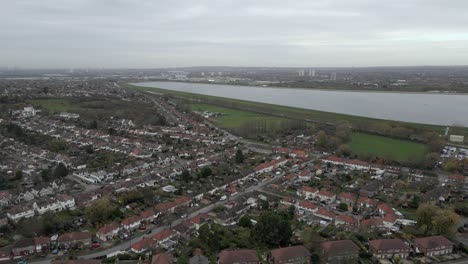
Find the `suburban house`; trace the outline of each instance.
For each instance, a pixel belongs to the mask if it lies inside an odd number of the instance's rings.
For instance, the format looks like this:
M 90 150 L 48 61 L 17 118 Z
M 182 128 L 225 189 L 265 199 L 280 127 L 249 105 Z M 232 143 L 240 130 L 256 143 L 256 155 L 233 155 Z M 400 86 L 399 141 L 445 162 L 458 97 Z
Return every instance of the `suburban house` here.
M 33 254 L 35 253 L 36 246 L 35 244 L 35 240 L 32 238 L 27 238 L 19 240 L 12 246 L 11 251 L 14 258 L 17 257 Z
M 209 218 L 208 214 L 201 214 L 194 217 L 189 220 L 193 225 L 194 223 L 195 230 L 198 230 L 203 223 Z
M 239 249 L 241 250 L 225 250 L 221 251 L 218 255 L 218 259 L 217 264 L 260 264 L 259 259 L 255 250 L 243 249 Z
M 133 215 L 135 216 L 131 216 L 121 221 L 122 228 L 128 231 L 137 229 L 141 224 L 142 219 L 141 216 L 137 215 Z
M 369 249 L 372 254 L 376 257 L 382 259 L 393 258 L 391 257 L 397 256 L 403 259 L 407 258 L 409 254 L 409 246 L 404 243 L 402 239 L 380 239 L 374 240 L 369 241 Z
M 304 246 L 300 245 L 298 246 L 294 246 L 282 248 L 271 250 L 267 256 L 267 262 L 273 264 L 304 264 L 311 263 L 311 253 Z
M 35 249 L 36 253 L 45 253 L 49 250 L 50 246 L 50 238 L 48 237 L 38 237 L 34 238 L 35 245 Z
M 369 230 L 374 229 L 380 229 L 385 228 L 385 226 L 383 222 L 383 218 L 379 217 L 371 217 L 373 218 L 365 219 L 361 220 L 361 227 Z
M 210 263 L 208 258 L 202 255 L 200 250 L 195 250 L 194 255 L 193 257 L 189 259 L 189 264 L 208 264 Z
M 306 199 L 311 199 L 315 198 L 315 197 L 318 192 L 318 190 L 308 186 L 304 186 L 299 190 L 297 191 L 297 195 Z
M 297 209 L 300 214 L 302 214 L 306 212 L 310 213 L 314 213 L 317 212 L 318 208 L 318 206 L 308 201 L 300 201 L 296 206 Z
M 18 205 L 14 207 L 7 212 L 7 216 L 10 221 L 15 222 L 19 221 L 20 219 L 33 217 L 35 214 L 34 206 L 32 205 L 26 205 L 20 206 L 22 205 Z
M 275 159 L 269 162 L 261 164 L 254 168 L 255 172 L 259 174 L 264 173 L 270 172 L 274 169 L 287 163 L 288 161 L 288 159 L 281 158 L 279 159 Z
M 335 202 L 336 198 L 336 195 L 335 195 L 330 192 L 326 190 L 320 190 L 316 195 L 316 196 L 320 201 L 325 203 L 328 204 Z
M 427 237 L 414 239 L 414 248 L 416 253 L 421 253 L 427 256 L 434 256 L 447 254 L 451 254 L 453 250 L 454 243 L 442 236 L 433 236 L 431 237 Z
M 152 222 L 156 217 L 156 213 L 154 209 L 151 208 L 141 212 L 140 214 L 142 221 L 147 222 Z
M 332 212 L 322 207 L 320 207 L 314 214 L 314 215 L 323 219 L 326 220 L 332 221 L 335 217 L 335 213 Z
M 352 260 L 357 260 L 359 255 L 359 247 L 351 240 L 340 240 L 336 241 L 326 241 L 321 244 L 322 256 L 325 261 L 332 263 L 336 262 L 339 263 L 346 263 L 346 261 L 352 262 Z
M 6 191 L 0 191 L 0 205 L 1 207 L 9 205 L 11 202 L 12 196 L 10 192 Z
M 34 202 L 33 206 L 36 212 L 40 215 L 50 211 L 53 212 L 57 212 L 62 210 L 62 208 L 60 202 L 54 199 L 49 199 L 41 201 L 35 202 Z
M 335 218 L 335 226 L 341 226 L 348 230 L 354 229 L 358 225 L 358 221 L 352 216 L 343 214 L 344 215 L 337 215 Z
M 356 196 L 354 194 L 346 192 L 344 192 L 339 194 L 337 199 L 342 203 L 343 203 L 347 204 L 349 209 L 351 209 L 354 205 L 356 202 Z
M 280 204 L 285 206 L 287 207 L 292 206 L 296 206 L 296 200 L 293 198 L 288 196 L 284 196 L 280 201 Z
M 59 236 L 57 240 L 60 246 L 67 248 L 73 246 L 80 245 L 87 246 L 91 244 L 92 233 L 88 232 L 73 232 L 71 233 L 66 233 Z
M 168 240 L 177 235 L 178 234 L 174 231 L 170 229 L 166 229 L 156 234 L 153 238 L 156 242 L 161 243 L 162 243 Z
M 141 240 L 131 245 L 131 251 L 135 253 L 140 253 L 144 252 L 149 249 L 153 247 L 156 243 L 153 239 L 149 238 L 145 238 Z
M 358 198 L 358 207 L 359 209 L 364 208 L 372 208 L 376 206 L 377 206 L 377 201 L 373 199 L 366 197 L 361 196 L 361 197 Z
M 172 264 L 174 263 L 174 259 L 172 255 L 173 254 L 165 253 L 161 253 L 159 254 L 153 255 L 151 260 L 151 264 Z
M 63 210 L 71 210 L 75 208 L 75 200 L 72 196 L 65 194 L 58 194 L 57 196 L 57 200 L 59 201 L 61 206 Z
M 114 222 L 105 225 L 98 230 L 96 234 L 96 237 L 101 240 L 104 241 L 110 240 L 111 239 L 117 235 L 121 229 L 120 223 Z

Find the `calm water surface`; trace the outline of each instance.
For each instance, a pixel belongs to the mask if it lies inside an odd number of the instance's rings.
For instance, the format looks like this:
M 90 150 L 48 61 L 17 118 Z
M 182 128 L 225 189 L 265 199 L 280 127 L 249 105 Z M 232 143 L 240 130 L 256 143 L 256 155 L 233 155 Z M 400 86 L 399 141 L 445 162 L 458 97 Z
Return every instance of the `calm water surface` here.
M 171 82 L 145 82 L 134 84 L 139 86 L 160 88 L 170 90 L 237 99 L 295 107 L 361 116 L 384 119 L 419 123 L 443 125 L 459 125 L 468 126 L 468 95 L 413 93 L 375 92 L 363 92 L 315 90 L 246 86 L 240 86 Z

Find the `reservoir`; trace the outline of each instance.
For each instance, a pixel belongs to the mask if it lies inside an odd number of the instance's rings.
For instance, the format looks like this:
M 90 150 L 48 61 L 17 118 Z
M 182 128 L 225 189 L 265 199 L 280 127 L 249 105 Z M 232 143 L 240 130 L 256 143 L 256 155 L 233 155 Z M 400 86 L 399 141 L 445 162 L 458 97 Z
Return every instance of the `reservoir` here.
M 248 86 L 241 86 L 176 82 L 141 82 L 143 83 L 132 83 L 139 86 L 159 88 L 163 89 L 236 99 L 316 110 L 360 116 L 383 119 L 418 123 L 442 125 L 459 125 L 468 127 L 468 94 L 415 93 L 381 92 L 355 91 L 321 90 L 313 89 L 283 88 Z

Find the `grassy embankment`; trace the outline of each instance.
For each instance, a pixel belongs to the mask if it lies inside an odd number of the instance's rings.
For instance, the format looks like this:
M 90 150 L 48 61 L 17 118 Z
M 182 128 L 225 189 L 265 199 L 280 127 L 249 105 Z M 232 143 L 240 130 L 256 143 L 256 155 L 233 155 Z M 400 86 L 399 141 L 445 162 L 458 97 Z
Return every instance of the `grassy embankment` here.
M 240 127 L 248 122 L 255 122 L 260 121 L 265 122 L 268 129 L 275 129 L 280 125 L 281 121 L 286 119 L 274 116 L 269 115 L 261 114 L 254 112 L 240 110 L 229 108 L 206 104 L 191 104 L 190 107 L 192 111 L 202 112 L 207 111 L 211 112 L 222 113 L 222 115 L 220 116 L 210 118 L 215 124 L 223 128 L 227 128 L 227 129 Z

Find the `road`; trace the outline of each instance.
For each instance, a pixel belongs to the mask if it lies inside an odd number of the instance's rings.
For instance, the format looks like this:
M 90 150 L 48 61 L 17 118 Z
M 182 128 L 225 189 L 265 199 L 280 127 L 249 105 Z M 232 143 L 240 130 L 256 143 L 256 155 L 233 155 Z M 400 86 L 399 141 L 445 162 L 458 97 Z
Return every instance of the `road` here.
M 172 221 L 170 225 L 161 226 L 153 228 L 151 234 L 140 234 L 135 237 L 132 237 L 131 240 L 125 241 L 109 248 L 96 251 L 82 255 L 77 255 L 78 259 L 90 259 L 102 257 L 108 254 L 113 253 L 117 251 L 124 251 L 130 249 L 131 244 L 133 244 L 141 240 L 146 237 L 152 236 L 164 230 L 177 225 L 187 220 L 200 214 L 207 213 L 211 211 L 215 208 L 223 205 L 229 202 L 245 195 L 251 192 L 260 190 L 264 186 L 278 179 L 282 175 L 278 175 L 280 176 L 270 178 L 269 180 L 263 181 L 255 185 L 251 186 L 240 192 L 236 195 L 230 198 L 229 200 L 221 201 L 208 205 L 188 215 L 186 219 L 179 219 Z M 30 262 L 36 264 L 47 264 L 51 262 L 57 256 L 50 256 L 44 259 Z

